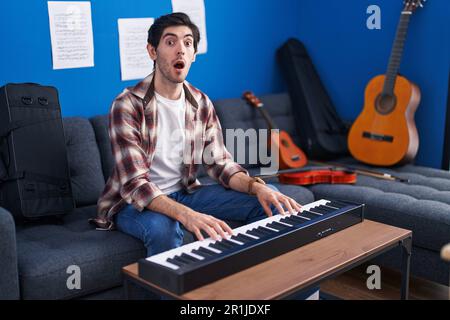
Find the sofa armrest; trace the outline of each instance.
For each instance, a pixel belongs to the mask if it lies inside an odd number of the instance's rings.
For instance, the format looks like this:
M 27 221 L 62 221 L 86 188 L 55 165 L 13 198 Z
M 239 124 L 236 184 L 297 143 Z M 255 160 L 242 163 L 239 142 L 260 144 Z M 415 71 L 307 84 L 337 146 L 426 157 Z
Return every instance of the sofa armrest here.
M 0 207 L 0 252 L 2 256 L 0 260 L 0 300 L 5 299 L 20 299 L 18 271 L 18 266 L 16 244 L 16 235 L 15 224 L 12 215 L 6 210 Z

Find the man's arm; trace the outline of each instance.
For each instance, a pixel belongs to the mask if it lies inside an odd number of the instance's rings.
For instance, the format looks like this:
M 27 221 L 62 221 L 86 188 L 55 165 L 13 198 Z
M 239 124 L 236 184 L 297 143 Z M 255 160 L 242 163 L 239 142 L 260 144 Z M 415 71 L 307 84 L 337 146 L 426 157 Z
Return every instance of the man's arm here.
M 292 214 L 301 209 L 301 205 L 296 202 L 295 200 L 260 183 L 254 183 L 252 187 L 252 193 L 256 195 L 258 199 L 265 211 L 268 216 L 272 216 L 272 212 L 270 208 L 270 204 L 273 204 L 277 209 L 279 213 L 284 214 L 284 210 L 282 207 L 283 204 L 287 210 Z M 229 181 L 229 185 L 233 190 L 241 192 L 247 193 L 249 184 L 252 178 L 242 172 L 239 172 L 233 175 L 232 175 Z
M 173 200 L 165 195 L 161 195 L 153 199 L 147 207 L 149 210 L 158 212 L 164 214 L 173 219 L 178 221 L 184 225 L 186 229 L 195 234 L 199 240 L 204 240 L 201 231 L 205 232 L 212 238 L 216 240 L 219 235 L 224 238 L 226 237 L 226 232 L 232 235 L 232 229 L 223 221 L 212 216 L 195 211 Z

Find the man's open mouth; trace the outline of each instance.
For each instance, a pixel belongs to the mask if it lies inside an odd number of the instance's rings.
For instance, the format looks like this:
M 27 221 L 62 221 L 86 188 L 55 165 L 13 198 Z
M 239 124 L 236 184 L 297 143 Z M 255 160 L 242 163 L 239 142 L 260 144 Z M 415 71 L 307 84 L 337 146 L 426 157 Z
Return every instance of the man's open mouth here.
M 174 65 L 175 68 L 178 69 L 182 69 L 186 66 L 185 65 L 184 61 L 177 61 Z

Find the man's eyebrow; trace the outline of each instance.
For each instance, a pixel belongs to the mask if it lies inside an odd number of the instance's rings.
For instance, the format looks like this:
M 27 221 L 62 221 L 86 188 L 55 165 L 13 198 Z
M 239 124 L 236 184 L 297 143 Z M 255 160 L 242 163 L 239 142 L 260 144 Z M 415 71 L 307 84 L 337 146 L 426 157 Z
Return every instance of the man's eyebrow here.
M 177 38 L 177 35 L 173 33 L 167 33 L 162 37 L 163 39 L 166 38 L 168 36 L 173 36 Z M 188 37 L 192 37 L 193 39 L 193 35 L 191 34 L 187 34 L 183 37 L 185 38 Z

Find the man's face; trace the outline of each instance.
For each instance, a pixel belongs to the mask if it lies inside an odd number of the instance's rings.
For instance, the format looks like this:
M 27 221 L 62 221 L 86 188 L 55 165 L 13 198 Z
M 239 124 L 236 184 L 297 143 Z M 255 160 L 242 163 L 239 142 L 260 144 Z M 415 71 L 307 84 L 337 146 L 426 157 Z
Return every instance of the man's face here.
M 161 37 L 159 45 L 156 49 L 150 45 L 146 46 L 152 60 L 156 60 L 156 68 L 165 79 L 173 83 L 182 83 L 186 78 L 190 68 L 191 64 L 195 59 L 196 54 L 194 47 L 194 40 L 191 29 L 186 26 L 173 26 L 165 29 Z

